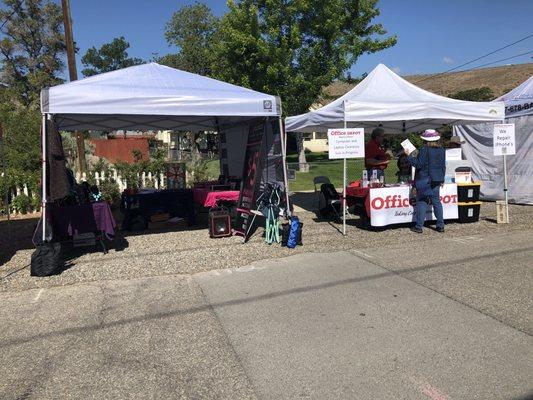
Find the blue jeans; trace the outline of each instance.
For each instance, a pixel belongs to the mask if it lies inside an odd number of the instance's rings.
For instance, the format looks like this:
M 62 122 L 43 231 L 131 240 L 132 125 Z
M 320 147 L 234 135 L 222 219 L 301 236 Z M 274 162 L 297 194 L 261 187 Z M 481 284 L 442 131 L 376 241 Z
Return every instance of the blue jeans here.
M 436 228 L 444 228 L 443 212 L 443 208 L 440 199 L 440 183 L 432 183 L 430 192 L 429 196 L 423 196 L 417 195 L 416 208 L 417 212 L 416 221 L 416 228 L 422 229 L 424 225 L 427 207 L 428 207 L 428 197 L 433 207 L 433 211 L 437 220 Z

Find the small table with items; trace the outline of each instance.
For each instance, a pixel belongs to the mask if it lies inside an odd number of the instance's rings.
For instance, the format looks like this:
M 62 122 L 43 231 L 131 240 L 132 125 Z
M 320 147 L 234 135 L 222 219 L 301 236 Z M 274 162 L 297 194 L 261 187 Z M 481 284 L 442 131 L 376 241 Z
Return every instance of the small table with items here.
M 348 186 L 346 189 L 346 201 L 348 206 L 354 206 L 356 214 L 360 215 L 370 226 L 379 227 L 395 224 L 409 223 L 414 221 L 415 208 L 413 207 L 415 200 L 411 194 L 411 185 L 399 184 L 397 185 L 386 185 L 382 187 L 362 187 Z M 458 202 L 457 185 L 453 183 L 450 184 L 444 184 L 440 191 L 440 195 L 444 214 L 444 219 L 458 219 Z M 429 207 L 425 220 L 435 220 L 431 207 Z
M 186 217 L 189 226 L 195 225 L 195 214 L 193 200 L 193 191 L 190 189 L 169 189 L 167 190 L 154 190 L 124 191 L 121 200 L 121 210 L 124 214 L 124 220 L 122 224 L 122 229 L 127 230 L 131 230 L 131 223 L 133 218 L 142 218 L 145 222 L 146 227 L 151 217 L 157 214 L 167 213 L 172 217 Z
M 194 195 L 194 202 L 202 207 L 209 208 L 217 207 L 222 202 L 236 202 L 239 200 L 240 190 L 233 190 L 230 185 L 222 185 L 217 182 L 204 182 L 202 183 L 197 183 L 193 189 Z
M 92 237 L 93 243 L 95 238 L 99 240 L 105 254 L 107 250 L 103 240 L 104 236 L 111 241 L 114 237 L 116 224 L 111 211 L 109 204 L 104 201 L 75 205 L 58 205 L 50 204 L 48 208 L 51 218 L 52 229 L 57 238 L 63 241 L 72 238 L 76 241 L 76 237 L 83 237 L 83 235 L 92 234 L 96 233 L 96 237 Z

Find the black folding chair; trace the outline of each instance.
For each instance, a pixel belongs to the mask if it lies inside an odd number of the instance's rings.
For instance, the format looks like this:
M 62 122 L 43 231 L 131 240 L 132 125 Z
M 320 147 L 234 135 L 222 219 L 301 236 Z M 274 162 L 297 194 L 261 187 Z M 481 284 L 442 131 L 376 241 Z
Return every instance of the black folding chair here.
M 336 190 L 334 186 L 330 183 L 326 183 L 321 185 L 321 192 L 325 200 L 325 206 L 322 208 L 320 210 L 321 215 L 326 216 L 325 217 L 333 215 L 338 221 L 342 220 L 341 216 L 342 204 L 342 199 L 340 194 Z
M 317 176 L 313 178 L 315 196 L 317 197 L 317 210 L 321 210 L 321 206 L 323 195 L 321 191 L 321 186 L 319 185 L 326 184 L 331 184 L 330 179 L 326 176 Z

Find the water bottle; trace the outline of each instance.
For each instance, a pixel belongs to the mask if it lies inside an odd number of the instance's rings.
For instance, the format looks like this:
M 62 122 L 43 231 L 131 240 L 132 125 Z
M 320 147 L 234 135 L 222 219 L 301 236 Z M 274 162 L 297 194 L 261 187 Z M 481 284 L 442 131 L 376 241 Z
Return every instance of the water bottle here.
M 365 168 L 362 173 L 362 187 L 367 187 L 368 185 L 368 172 Z
M 374 169 L 372 172 L 372 176 L 371 180 L 372 182 L 376 182 L 378 180 L 377 177 L 377 170 Z

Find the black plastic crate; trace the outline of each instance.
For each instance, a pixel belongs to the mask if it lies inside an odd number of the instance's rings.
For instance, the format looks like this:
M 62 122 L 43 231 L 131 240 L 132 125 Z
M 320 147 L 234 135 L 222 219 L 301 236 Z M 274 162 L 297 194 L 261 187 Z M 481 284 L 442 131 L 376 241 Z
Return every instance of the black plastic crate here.
M 470 223 L 479 221 L 480 210 L 482 202 L 475 202 L 463 203 L 459 202 L 458 205 L 458 210 L 459 222 L 464 223 Z
M 479 183 L 471 183 L 465 184 L 457 183 L 458 199 L 458 203 L 471 202 L 475 202 L 479 201 L 480 192 L 480 188 L 481 184 Z

